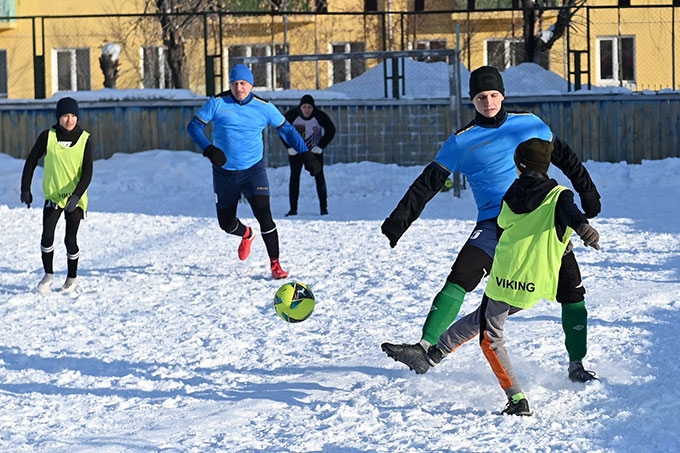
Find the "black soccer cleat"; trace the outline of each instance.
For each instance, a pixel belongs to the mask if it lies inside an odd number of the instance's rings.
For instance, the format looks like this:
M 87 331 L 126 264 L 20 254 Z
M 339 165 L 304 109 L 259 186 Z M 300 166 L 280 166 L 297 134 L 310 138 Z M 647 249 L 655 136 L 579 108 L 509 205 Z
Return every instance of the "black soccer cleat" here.
M 397 361 L 405 364 L 411 370 L 418 374 L 425 374 L 431 366 L 428 360 L 426 352 L 422 346 L 418 343 L 414 344 L 399 344 L 383 343 L 380 348 L 390 357 Z
M 581 362 L 579 361 L 574 361 L 569 363 L 568 373 L 569 379 L 574 382 L 587 382 L 593 380 L 600 380 L 596 377 L 596 373 L 593 371 L 585 370 Z
M 520 399 L 519 401 L 515 402 L 510 398 L 505 408 L 501 413 L 505 415 L 528 416 L 533 415 L 529 408 L 528 401 L 524 398 Z

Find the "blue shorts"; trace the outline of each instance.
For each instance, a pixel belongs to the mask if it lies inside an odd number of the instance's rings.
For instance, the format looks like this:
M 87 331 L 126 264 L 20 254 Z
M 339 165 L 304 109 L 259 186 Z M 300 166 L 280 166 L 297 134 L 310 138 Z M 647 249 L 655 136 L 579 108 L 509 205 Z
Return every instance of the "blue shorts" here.
M 244 170 L 226 170 L 213 166 L 213 186 L 216 198 L 216 205 L 217 209 L 224 209 L 235 205 L 239 200 L 242 193 L 247 198 L 256 195 L 270 196 L 270 192 L 266 168 L 262 159 L 256 165 Z
M 477 222 L 473 231 L 467 240 L 466 245 L 470 245 L 478 248 L 482 250 L 492 258 L 495 256 L 495 249 L 498 242 L 497 229 L 497 218 L 493 218 Z

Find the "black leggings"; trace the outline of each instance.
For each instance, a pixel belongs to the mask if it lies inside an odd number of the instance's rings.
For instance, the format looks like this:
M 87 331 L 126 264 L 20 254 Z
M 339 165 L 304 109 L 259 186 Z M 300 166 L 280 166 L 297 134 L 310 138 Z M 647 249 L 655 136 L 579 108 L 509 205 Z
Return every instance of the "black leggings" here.
M 290 209 L 297 212 L 298 204 L 301 172 L 304 164 L 302 156 L 298 154 L 293 156 L 289 156 L 289 162 L 291 173 L 289 183 L 289 197 Z M 323 154 L 312 154 L 317 161 L 321 164 L 321 171 L 315 176 L 316 188 L 321 210 L 323 211 L 327 210 L 327 189 L 323 169 Z
M 260 230 L 270 258 L 279 258 L 279 246 L 278 233 L 271 213 L 269 196 L 261 195 L 254 195 L 247 199 L 250 205 L 254 215 L 260 226 Z M 217 209 L 217 217 L 221 229 L 230 234 L 243 237 L 247 230 L 247 226 L 242 223 L 237 217 L 238 202 L 232 206 L 222 209 Z
M 66 212 L 49 200 L 45 202 L 43 213 L 43 228 L 41 240 L 41 248 L 43 260 L 43 266 L 46 273 L 53 273 L 53 269 L 52 262 L 54 246 L 54 237 L 57 223 L 63 211 L 66 223 L 64 243 L 66 247 L 69 267 L 69 277 L 76 277 L 77 261 L 79 257 L 79 247 L 77 241 L 77 235 L 80 223 L 84 216 L 84 212 L 80 207 L 71 212 Z

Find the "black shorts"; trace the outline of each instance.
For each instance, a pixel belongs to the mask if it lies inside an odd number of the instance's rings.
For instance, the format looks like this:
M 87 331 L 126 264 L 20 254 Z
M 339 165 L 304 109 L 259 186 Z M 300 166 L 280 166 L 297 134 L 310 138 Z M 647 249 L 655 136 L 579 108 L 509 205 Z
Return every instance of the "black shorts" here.
M 259 162 L 246 170 L 226 170 L 213 166 L 213 186 L 216 198 L 217 209 L 224 209 L 235 205 L 239 200 L 242 193 L 247 198 L 257 195 L 269 196 L 270 192 L 266 170 L 263 159 Z

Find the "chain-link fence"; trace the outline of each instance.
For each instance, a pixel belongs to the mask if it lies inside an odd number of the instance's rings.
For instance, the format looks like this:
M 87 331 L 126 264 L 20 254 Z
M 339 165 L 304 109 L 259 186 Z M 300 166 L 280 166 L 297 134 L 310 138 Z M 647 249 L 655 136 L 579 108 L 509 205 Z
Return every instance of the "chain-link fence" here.
M 103 46 L 115 42 L 120 48 L 116 88 L 186 88 L 198 94 L 212 94 L 227 89 L 229 60 L 233 58 L 315 54 L 343 55 L 348 53 L 423 49 L 460 49 L 462 63 L 469 69 L 489 63 L 504 70 L 524 60 L 523 13 L 519 10 L 455 11 L 345 13 L 276 13 L 134 14 L 0 18 L 0 92 L 0 97 L 19 98 L 48 97 L 59 91 L 96 90 L 104 87 L 104 75 L 99 62 Z M 677 89 L 679 84 L 680 50 L 675 44 L 678 19 L 672 6 L 618 7 L 599 7 L 585 6 L 576 13 L 565 35 L 540 57 L 541 64 L 556 75 L 553 90 L 566 91 L 594 86 L 620 86 L 634 91 Z M 253 63 L 257 90 L 323 90 L 358 77 L 381 60 L 340 60 Z M 558 10 L 545 10 L 541 25 L 547 31 L 556 18 Z M 442 61 L 442 57 L 425 57 L 426 62 Z

